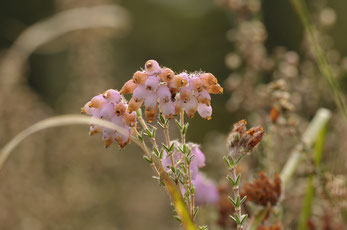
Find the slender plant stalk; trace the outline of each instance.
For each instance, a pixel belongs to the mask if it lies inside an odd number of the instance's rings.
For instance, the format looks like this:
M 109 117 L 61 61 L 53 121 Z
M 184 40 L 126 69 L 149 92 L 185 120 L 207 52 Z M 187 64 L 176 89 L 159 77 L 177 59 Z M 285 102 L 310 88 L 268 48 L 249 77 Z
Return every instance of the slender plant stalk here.
M 147 159 L 152 159 L 152 157 L 149 151 L 147 146 L 144 141 L 139 141 L 142 143 L 139 145 L 138 146 L 144 151 L 145 155 L 149 158 Z M 150 164 L 153 170 L 156 174 L 158 177 L 160 174 L 153 160 L 151 164 Z M 138 135 L 139 137 L 139 134 L 136 128 L 137 127 L 133 127 L 133 130 L 137 137 Z
M 233 188 L 234 196 L 234 200 L 237 200 L 240 196 L 239 189 L 239 185 L 235 185 Z M 233 165 L 230 170 L 231 177 L 232 177 L 235 182 L 237 180 L 236 171 L 236 165 Z M 242 213 L 241 206 L 237 207 L 235 207 L 235 211 L 240 218 L 242 215 Z M 242 225 L 238 225 L 237 228 L 237 230 L 242 230 L 243 228 L 243 226 Z
M 140 123 L 144 130 L 148 130 L 149 132 L 149 129 L 147 125 L 142 116 L 137 116 Z M 151 136 L 150 138 L 153 145 L 153 147 L 158 149 L 158 144 L 157 146 L 156 140 L 154 136 Z
M 308 229 L 307 222 L 311 216 L 313 200 L 314 200 L 315 192 L 314 182 L 316 177 L 316 173 L 312 173 L 307 180 L 307 183 L 306 192 L 300 216 L 298 229 L 301 230 L 306 230 Z M 312 157 L 314 162 L 315 170 L 319 172 L 320 168 L 321 159 L 323 154 L 325 138 L 326 133 L 328 124 L 326 123 L 318 133 L 317 132 L 317 137 Z
M 338 108 L 345 118 L 347 118 L 347 109 L 345 104 L 345 100 L 340 86 L 329 64 L 326 56 L 324 51 L 318 41 L 317 32 L 312 25 L 307 7 L 305 0 L 290 0 L 299 17 L 308 35 L 310 45 L 312 46 L 314 55 L 320 71 L 323 76 L 327 82 L 330 90 L 333 95 L 336 104 Z
M 181 133 L 181 138 L 182 146 L 185 146 L 186 144 L 186 131 L 187 127 L 185 127 L 184 118 L 184 111 L 181 111 L 180 116 L 180 124 L 182 128 Z M 189 198 L 187 200 L 188 205 L 188 209 L 190 212 L 191 218 L 194 219 L 194 214 L 195 206 L 194 201 L 195 203 L 195 197 L 194 192 L 190 192 Z M 185 187 L 186 191 L 191 188 L 193 187 L 192 182 L 190 167 L 190 164 L 187 163 L 187 161 L 183 161 L 185 162 L 185 167 L 187 170 L 187 178 L 188 186 Z M 187 154 L 186 152 L 185 154 Z
M 164 125 L 164 134 L 166 142 L 167 147 L 170 148 L 171 144 L 169 132 L 169 123 L 165 124 Z M 177 173 L 174 173 L 175 181 L 176 184 L 180 194 L 182 197 L 182 190 L 181 192 L 180 182 L 176 174 Z M 172 152 L 167 154 L 169 154 L 171 164 L 175 171 L 176 172 L 177 165 L 176 167 L 174 160 L 173 152 Z

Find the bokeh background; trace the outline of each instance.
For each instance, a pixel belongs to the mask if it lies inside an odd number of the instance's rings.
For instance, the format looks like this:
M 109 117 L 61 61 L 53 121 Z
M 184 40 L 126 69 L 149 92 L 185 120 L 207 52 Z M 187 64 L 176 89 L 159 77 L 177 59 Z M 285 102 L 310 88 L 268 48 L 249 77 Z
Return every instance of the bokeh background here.
M 184 70 L 190 71 L 201 70 L 213 73 L 225 88 L 224 95 L 212 97 L 214 113 L 212 121 L 206 121 L 197 116 L 190 120 L 188 140 L 202 144 L 207 160 L 206 172 L 218 182 L 224 180 L 223 160 L 224 139 L 234 122 L 244 118 L 250 121 L 251 125 L 271 123 L 270 111 L 274 104 L 270 97 L 260 97 L 268 84 L 283 77 L 274 70 L 260 70 L 243 60 L 241 44 L 235 37 L 235 33 L 244 34 L 243 41 L 260 33 L 261 58 L 274 60 L 272 65 L 288 51 L 293 51 L 306 64 L 297 68 L 299 72 L 289 79 L 289 91 L 294 94 L 293 105 L 296 109 L 292 112 L 298 132 L 302 132 L 319 107 L 325 107 L 333 111 L 335 119 L 327 142 L 326 165 L 330 173 L 343 175 L 347 172 L 344 140 L 347 136 L 345 121 L 340 117 L 324 79 L 316 69 L 312 56 L 307 55 L 303 28 L 295 12 L 287 0 L 246 1 L 249 6 L 248 11 L 244 12 L 235 7 L 241 1 L 231 0 L 122 0 L 2 0 L 0 6 L 0 145 L 4 145 L 21 130 L 45 118 L 60 114 L 78 114 L 82 105 L 95 95 L 109 88 L 119 88 L 149 59 L 154 59 L 178 72 Z M 120 152 L 116 146 L 106 150 L 99 136 L 88 137 L 88 126 L 72 126 L 46 130 L 31 136 L 16 148 L 5 166 L 0 172 L 0 228 L 33 230 L 56 229 L 114 230 L 119 229 L 177 229 L 178 224 L 173 218 L 169 198 L 155 180 L 151 179 L 152 171 L 142 159 L 142 152 L 132 144 Z M 315 22 L 320 21 L 323 29 L 321 41 L 336 72 L 344 94 L 347 90 L 347 34 L 347 2 L 343 0 L 320 1 L 308 6 Z M 273 133 L 279 144 L 272 148 L 272 152 L 281 157 L 277 165 L 250 161 L 247 167 L 261 168 L 266 166 L 271 173 L 278 170 L 295 144 L 295 136 L 288 137 L 279 129 Z M 239 30 L 241 22 L 250 19 L 262 22 L 260 27 L 247 27 L 243 30 Z M 74 16 L 57 22 L 50 20 L 76 9 Z M 252 77 L 247 77 L 247 68 L 252 68 Z M 172 126 L 173 137 L 178 137 L 177 130 Z M 85 22 L 87 28 L 76 29 Z M 75 26 L 62 33 L 70 24 Z M 86 13 L 86 7 L 95 11 Z M 250 51 L 257 53 L 259 46 Z M 327 16 L 322 15 L 325 8 Z M 328 20 L 326 27 L 323 20 Z

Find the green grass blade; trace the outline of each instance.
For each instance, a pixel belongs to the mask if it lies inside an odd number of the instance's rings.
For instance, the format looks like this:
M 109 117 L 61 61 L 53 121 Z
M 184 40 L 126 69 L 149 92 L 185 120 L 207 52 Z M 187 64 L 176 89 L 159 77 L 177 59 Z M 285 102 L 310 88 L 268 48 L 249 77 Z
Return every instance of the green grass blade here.
M 329 64 L 326 56 L 323 50 L 318 41 L 315 29 L 312 25 L 309 14 L 306 4 L 305 0 L 290 0 L 293 6 L 299 16 L 300 20 L 301 20 L 309 39 L 309 43 L 312 47 L 313 52 L 319 69 L 321 73 L 327 82 L 330 90 L 333 95 L 336 104 L 338 108 L 345 118 L 347 118 L 347 109 L 345 103 L 345 99 L 338 81 L 337 81 Z

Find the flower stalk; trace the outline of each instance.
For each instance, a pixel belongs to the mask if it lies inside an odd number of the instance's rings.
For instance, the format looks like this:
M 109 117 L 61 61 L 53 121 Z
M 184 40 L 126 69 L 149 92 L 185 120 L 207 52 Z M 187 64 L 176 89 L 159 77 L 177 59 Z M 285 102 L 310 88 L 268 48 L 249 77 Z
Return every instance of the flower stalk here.
M 229 196 L 228 199 L 232 204 L 235 210 L 234 215 L 230 215 L 230 218 L 235 222 L 237 226 L 237 230 L 242 230 L 245 222 L 249 216 L 246 214 L 242 214 L 242 205 L 248 197 L 244 196 L 240 196 L 240 188 L 241 174 L 237 172 L 237 165 L 245 155 L 251 153 L 260 142 L 264 134 L 262 127 L 258 126 L 247 130 L 246 126 L 247 122 L 242 120 L 234 124 L 234 127 L 229 136 L 227 145 L 229 149 L 229 154 L 223 158 L 227 166 L 229 171 L 229 175 L 227 175 L 227 179 L 231 185 L 233 189 L 234 198 Z

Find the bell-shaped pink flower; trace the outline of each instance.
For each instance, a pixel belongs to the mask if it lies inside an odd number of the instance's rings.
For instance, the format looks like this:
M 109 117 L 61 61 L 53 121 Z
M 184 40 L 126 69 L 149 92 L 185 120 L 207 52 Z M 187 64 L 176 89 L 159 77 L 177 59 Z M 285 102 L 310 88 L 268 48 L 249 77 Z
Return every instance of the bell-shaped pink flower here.
M 146 81 L 145 84 L 145 88 L 150 91 L 155 91 L 157 90 L 159 86 L 159 82 L 160 82 L 158 77 L 154 76 L 149 76 Z
M 146 109 L 148 108 L 152 109 L 156 107 L 158 99 L 158 96 L 156 92 L 148 92 L 148 93 L 144 99 L 144 104 Z
M 183 106 L 186 113 L 190 118 L 194 117 L 196 110 L 197 112 L 198 103 L 197 99 L 193 96 L 191 96 L 187 103 L 184 103 Z
M 145 70 L 148 75 L 150 75 L 159 74 L 161 69 L 158 62 L 154 60 L 148 60 L 145 64 Z
M 206 104 L 199 103 L 197 109 L 198 112 L 201 117 L 205 119 L 210 120 L 212 115 L 212 109 L 211 105 L 207 106 Z
M 158 94 L 158 96 L 161 102 L 165 103 L 170 101 L 171 99 L 171 93 L 169 89 L 166 85 L 160 85 L 157 92 Z
M 175 114 L 175 107 L 174 103 L 170 100 L 167 102 L 166 103 L 161 100 L 159 104 L 160 109 L 162 113 L 166 118 L 171 119 Z
M 113 89 L 110 89 L 108 90 L 103 93 L 103 97 L 109 102 L 116 104 L 120 102 L 121 98 L 121 96 L 119 92 Z

